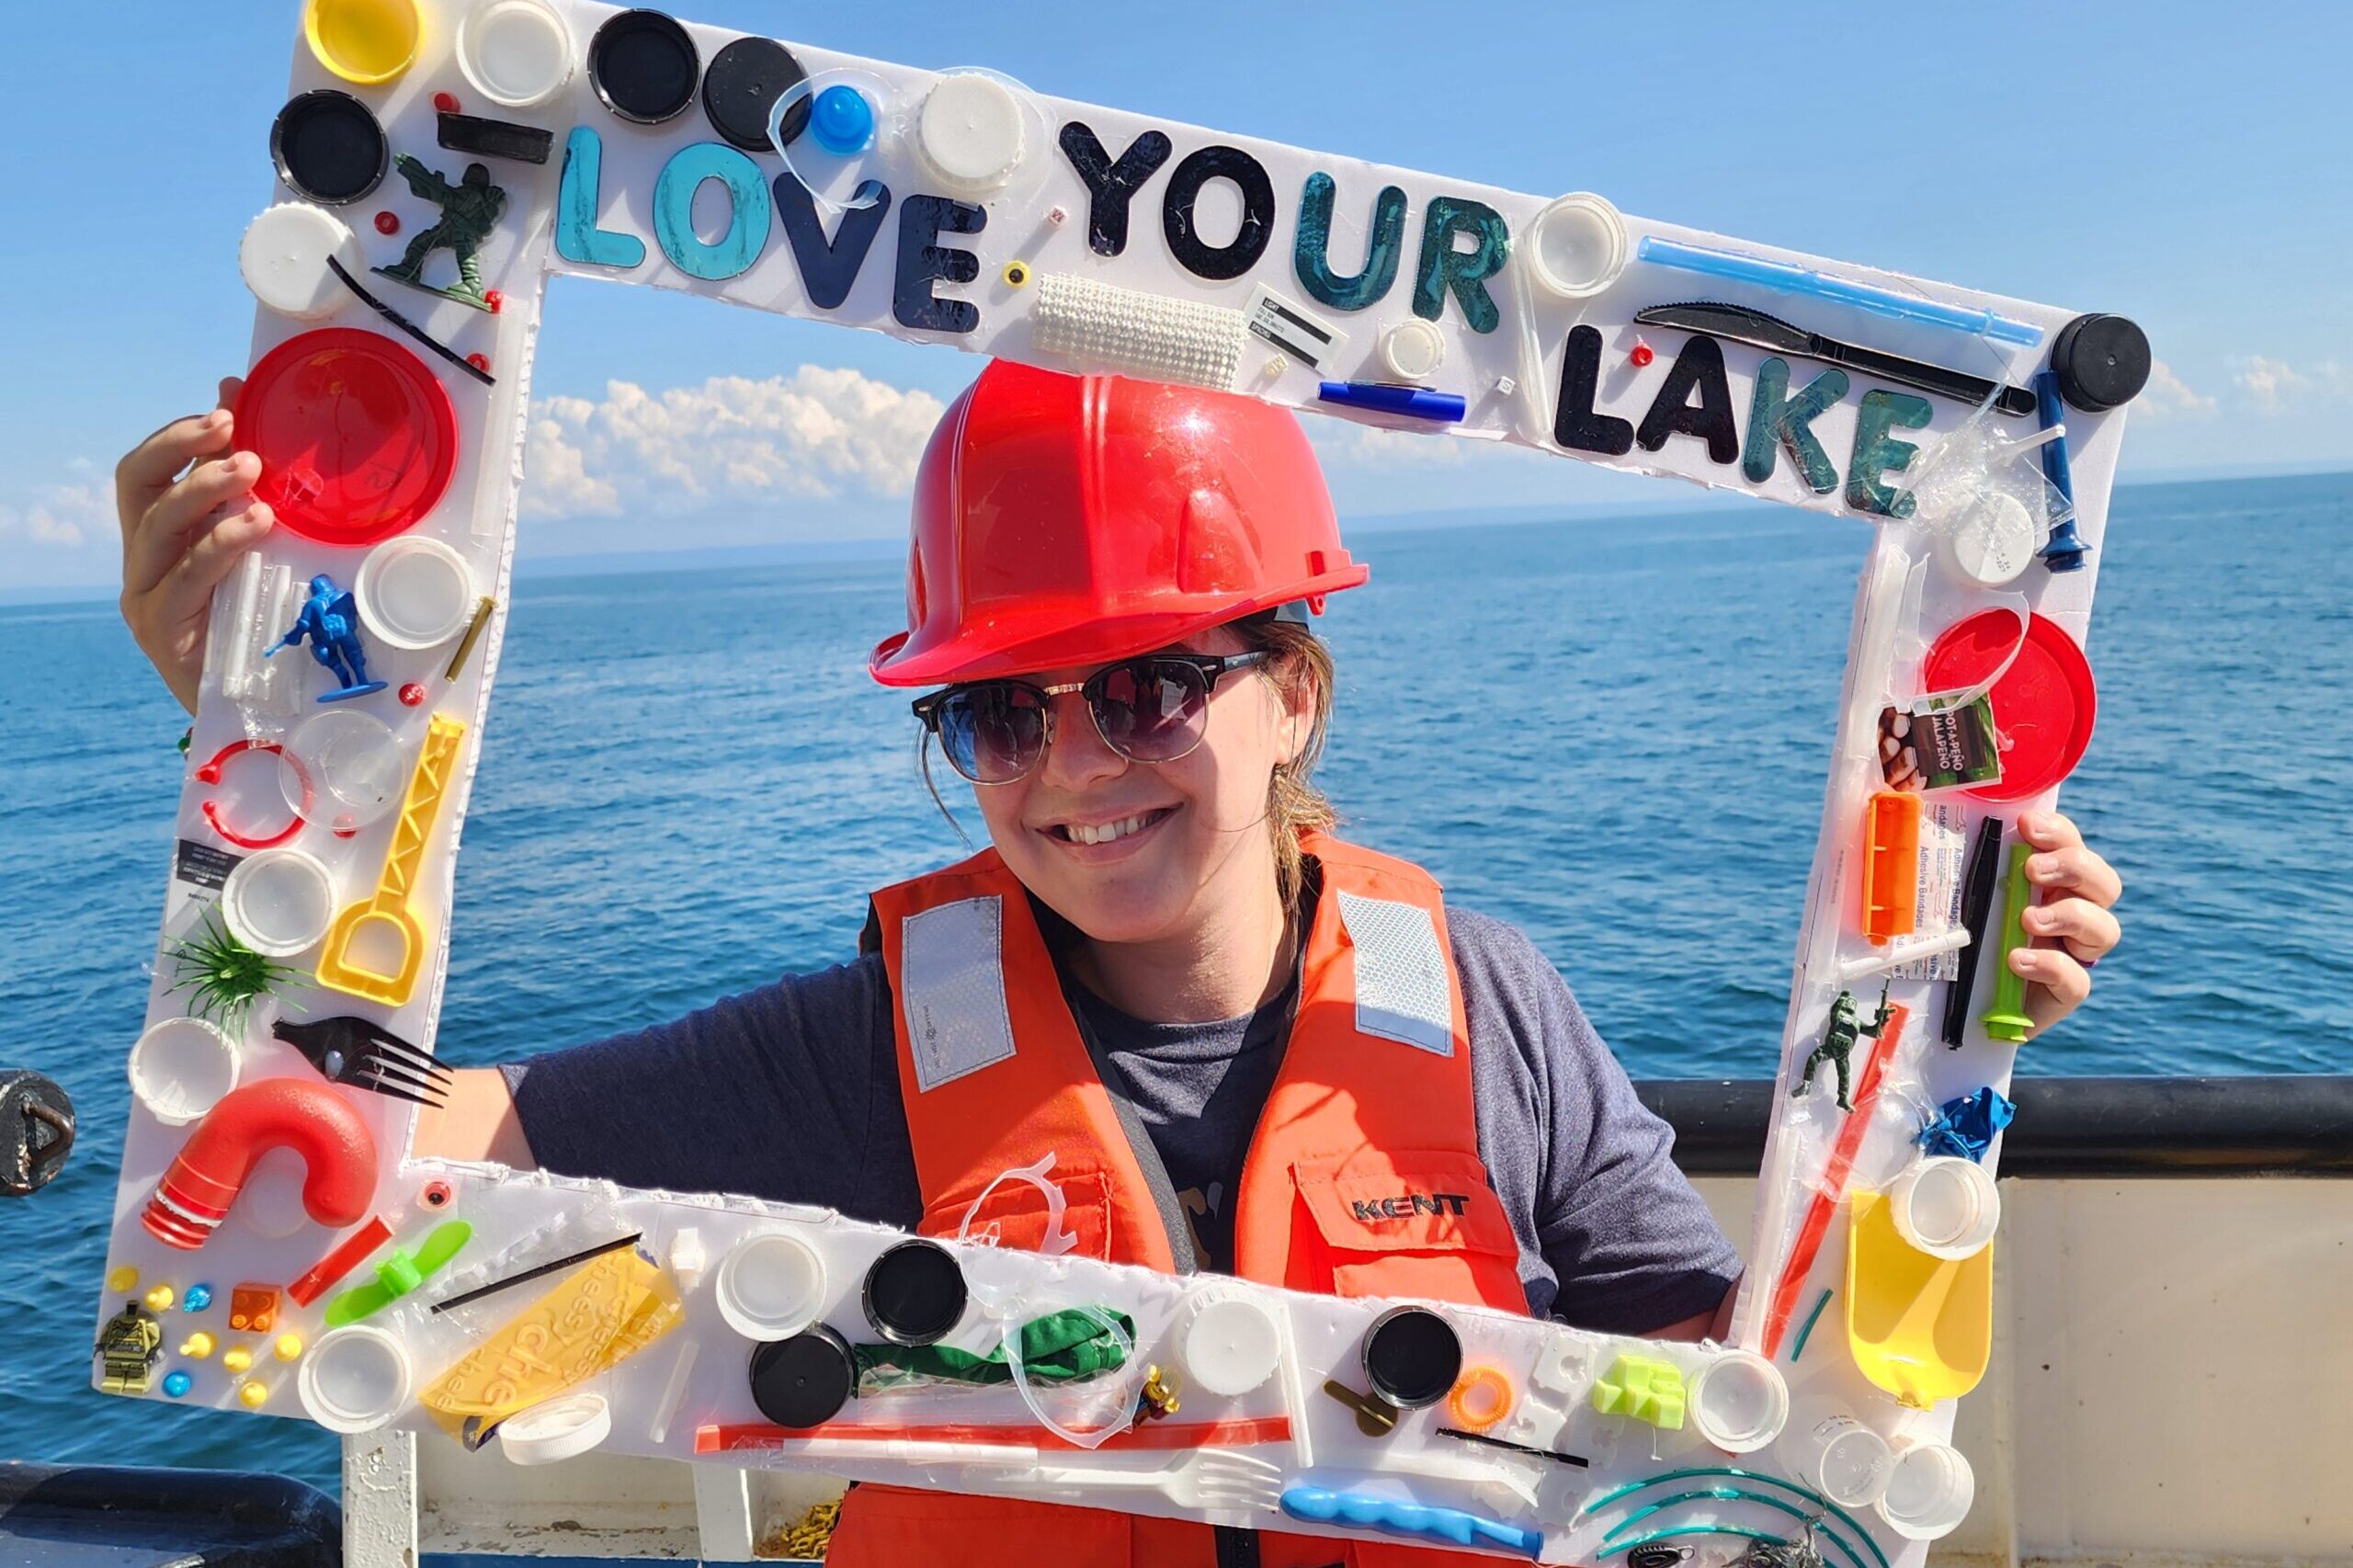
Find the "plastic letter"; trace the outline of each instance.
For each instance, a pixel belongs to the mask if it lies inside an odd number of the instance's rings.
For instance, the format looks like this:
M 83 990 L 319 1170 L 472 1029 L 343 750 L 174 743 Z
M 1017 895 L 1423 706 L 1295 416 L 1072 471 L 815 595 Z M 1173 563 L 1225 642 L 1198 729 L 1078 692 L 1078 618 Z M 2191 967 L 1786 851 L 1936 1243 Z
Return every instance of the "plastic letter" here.
M 1063 126 L 1057 142 L 1089 192 L 1088 236 L 1090 248 L 1097 254 L 1114 257 L 1123 252 L 1127 241 L 1130 203 L 1136 189 L 1167 159 L 1173 148 L 1169 137 L 1156 130 L 1142 132 L 1114 163 L 1093 130 L 1083 122 L 1072 121 Z
M 1721 347 L 1713 337 L 1694 334 L 1684 345 L 1638 430 L 1636 439 L 1646 450 L 1657 452 L 1671 436 L 1679 434 L 1704 438 L 1711 461 L 1727 465 L 1738 455 L 1739 443 Z M 1690 405 L 1689 398 L 1695 389 L 1699 395 L 1697 406 Z
M 703 280 L 717 281 L 738 277 L 757 262 L 769 236 L 773 210 L 759 166 L 741 150 L 717 142 L 699 142 L 680 150 L 666 162 L 656 180 L 654 199 L 654 226 L 663 252 L 677 268 Z M 692 210 L 697 193 L 705 181 L 718 180 L 727 190 L 732 212 L 727 231 L 716 243 L 705 243 L 696 232 Z
M 1833 368 L 1814 378 L 1795 397 L 1788 396 L 1789 367 L 1779 357 L 1769 357 L 1758 367 L 1743 462 L 1744 476 L 1752 483 L 1762 483 L 1773 477 L 1779 447 L 1787 449 L 1811 490 L 1817 494 L 1830 494 L 1839 484 L 1836 470 L 1811 427 L 1813 421 L 1844 396 L 1850 383 L 1845 370 Z
M 578 125 L 569 135 L 557 206 L 554 240 L 558 254 L 570 262 L 624 269 L 638 267 L 644 259 L 645 246 L 638 237 L 598 229 L 597 216 L 601 180 L 601 139 L 593 128 Z
M 936 298 L 929 286 L 936 281 L 964 283 L 979 276 L 978 258 L 971 252 L 932 244 L 941 233 L 966 234 L 981 233 L 987 219 L 983 209 L 941 197 L 918 194 L 903 203 L 893 295 L 893 317 L 908 328 L 961 334 L 972 332 L 978 324 L 978 311 L 971 301 Z
M 1933 408 L 1924 397 L 1876 389 L 1863 394 L 1847 483 L 1847 504 L 1859 510 L 1901 518 L 1911 517 L 1916 502 L 1909 493 L 1900 494 L 1879 481 L 1881 473 L 1904 472 L 1918 449 L 1915 444 L 1891 437 L 1890 429 L 1924 427 L 1932 419 Z
M 1508 232 L 1504 219 L 1492 207 L 1466 199 L 1439 196 L 1431 199 L 1427 212 L 1413 302 L 1414 313 L 1434 322 L 1440 318 L 1446 295 L 1450 291 L 1458 301 L 1472 331 L 1485 335 L 1496 329 L 1501 315 L 1483 280 L 1501 271 L 1508 256 Z M 1478 247 L 1467 254 L 1455 250 L 1454 236 L 1468 232 L 1477 236 Z
M 1634 431 L 1631 421 L 1594 412 L 1604 339 L 1598 330 L 1589 325 L 1577 325 L 1568 335 L 1564 355 L 1561 394 L 1554 423 L 1554 437 L 1564 448 L 1621 457 L 1631 449 Z
M 776 177 L 773 187 L 776 210 L 812 304 L 821 309 L 836 309 L 846 301 L 892 200 L 888 187 L 873 179 L 860 183 L 830 241 L 825 235 L 811 192 L 796 175 L 788 170 Z
M 1173 172 L 1163 199 L 1164 233 L 1173 256 L 1188 270 L 1206 279 L 1222 280 L 1243 276 L 1260 259 L 1272 237 L 1276 203 L 1271 181 L 1261 163 L 1246 153 L 1232 146 L 1215 145 L 1190 153 Z M 1202 241 L 1193 217 L 1200 187 L 1218 177 L 1231 181 L 1241 194 L 1244 212 L 1233 238 L 1223 246 L 1212 246 Z
M 1308 176 L 1303 188 L 1295 252 L 1295 272 L 1303 289 L 1321 304 L 1345 311 L 1360 311 L 1381 301 L 1392 286 L 1397 271 L 1407 206 L 1405 191 L 1393 185 L 1384 186 L 1376 198 L 1363 270 L 1352 277 L 1339 277 L 1331 268 L 1328 253 L 1336 186 L 1332 175 L 1318 170 Z

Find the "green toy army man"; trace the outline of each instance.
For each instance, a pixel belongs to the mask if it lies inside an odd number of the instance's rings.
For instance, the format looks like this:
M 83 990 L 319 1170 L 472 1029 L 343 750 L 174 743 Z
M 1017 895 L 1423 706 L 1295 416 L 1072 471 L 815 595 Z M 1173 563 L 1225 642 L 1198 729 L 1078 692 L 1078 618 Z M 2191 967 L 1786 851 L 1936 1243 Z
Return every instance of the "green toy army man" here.
M 504 207 L 505 192 L 489 183 L 489 169 L 480 162 L 470 164 L 456 187 L 409 154 L 398 154 L 393 163 L 415 195 L 437 204 L 441 210 L 441 221 L 414 236 L 400 263 L 372 269 L 377 273 L 479 309 L 491 310 L 482 282 L 478 251 L 494 232 Z M 457 262 L 460 279 L 453 287 L 438 288 L 422 281 L 423 264 L 436 249 L 450 249 Z
M 103 1324 L 93 1354 L 103 1358 L 102 1388 L 109 1393 L 143 1393 L 148 1390 L 150 1371 L 160 1358 L 163 1332 L 159 1321 L 134 1301 L 126 1301 L 121 1312 Z
M 1873 1022 L 1869 1027 L 1860 1027 L 1854 996 L 1842 990 L 1834 1002 L 1824 1037 L 1806 1060 L 1798 1087 L 1792 1091 L 1792 1098 L 1804 1095 L 1818 1066 L 1826 1061 L 1835 1064 L 1837 1083 L 1836 1102 L 1842 1110 L 1850 1111 L 1854 1108 L 1850 1101 L 1850 1053 L 1859 1038 L 1866 1034 L 1876 1040 L 1895 1012 L 1888 1002 L 1885 983 Z

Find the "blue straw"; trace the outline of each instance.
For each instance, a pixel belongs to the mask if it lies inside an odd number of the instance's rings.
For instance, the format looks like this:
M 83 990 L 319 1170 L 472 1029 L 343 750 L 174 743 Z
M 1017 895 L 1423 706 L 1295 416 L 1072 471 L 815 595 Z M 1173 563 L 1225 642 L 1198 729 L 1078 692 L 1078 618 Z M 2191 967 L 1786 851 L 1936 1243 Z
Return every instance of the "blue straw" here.
M 2021 346 L 2040 344 L 2044 330 L 2031 324 L 1998 316 L 1988 311 L 1973 311 L 1739 253 L 1693 245 L 1647 235 L 1638 246 L 1638 259 L 1663 267 L 1850 305 L 1893 319 L 1932 325 Z

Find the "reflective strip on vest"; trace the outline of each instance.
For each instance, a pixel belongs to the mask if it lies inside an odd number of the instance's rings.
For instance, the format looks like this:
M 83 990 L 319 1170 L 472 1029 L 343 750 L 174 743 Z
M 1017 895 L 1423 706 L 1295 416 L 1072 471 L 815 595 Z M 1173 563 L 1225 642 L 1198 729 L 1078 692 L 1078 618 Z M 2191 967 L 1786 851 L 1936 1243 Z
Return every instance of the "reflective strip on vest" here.
M 1006 996 L 1002 950 L 1003 905 L 1000 899 L 990 895 L 945 903 L 909 917 L 903 926 L 902 1006 L 918 1084 L 925 1093 L 1014 1055 L 1016 1048 Z
M 1337 892 L 1337 904 L 1354 953 L 1357 1028 L 1360 1033 L 1394 1040 L 1444 1056 L 1452 1054 L 1451 1010 L 1448 964 L 1428 911 L 1412 904 L 1358 895 L 1343 890 Z

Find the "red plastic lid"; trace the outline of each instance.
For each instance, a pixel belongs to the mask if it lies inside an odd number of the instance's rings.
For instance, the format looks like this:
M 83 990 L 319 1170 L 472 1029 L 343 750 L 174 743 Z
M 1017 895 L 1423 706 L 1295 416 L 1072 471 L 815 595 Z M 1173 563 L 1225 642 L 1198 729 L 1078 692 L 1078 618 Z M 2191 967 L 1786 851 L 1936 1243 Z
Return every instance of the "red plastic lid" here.
M 1995 609 L 1979 613 L 1946 630 L 1923 662 L 1923 681 L 1928 692 L 1947 692 L 1974 687 L 2017 653 L 1991 689 L 1995 725 L 2002 747 L 2003 777 L 1998 782 L 1964 792 L 1986 801 L 2012 802 L 2035 796 L 2063 779 L 2081 759 L 2093 732 L 2097 697 L 2091 669 L 2078 645 L 2054 622 L 2030 615 L 2023 645 L 2019 644 L 2018 618 L 2012 610 Z
M 415 355 L 382 335 L 354 328 L 324 328 L 294 336 L 267 354 L 247 377 L 234 413 L 237 443 L 259 455 L 263 472 L 255 492 L 293 532 L 324 544 L 352 547 L 369 546 L 414 526 L 438 504 L 455 469 L 458 447 L 454 412 L 444 385 Z

